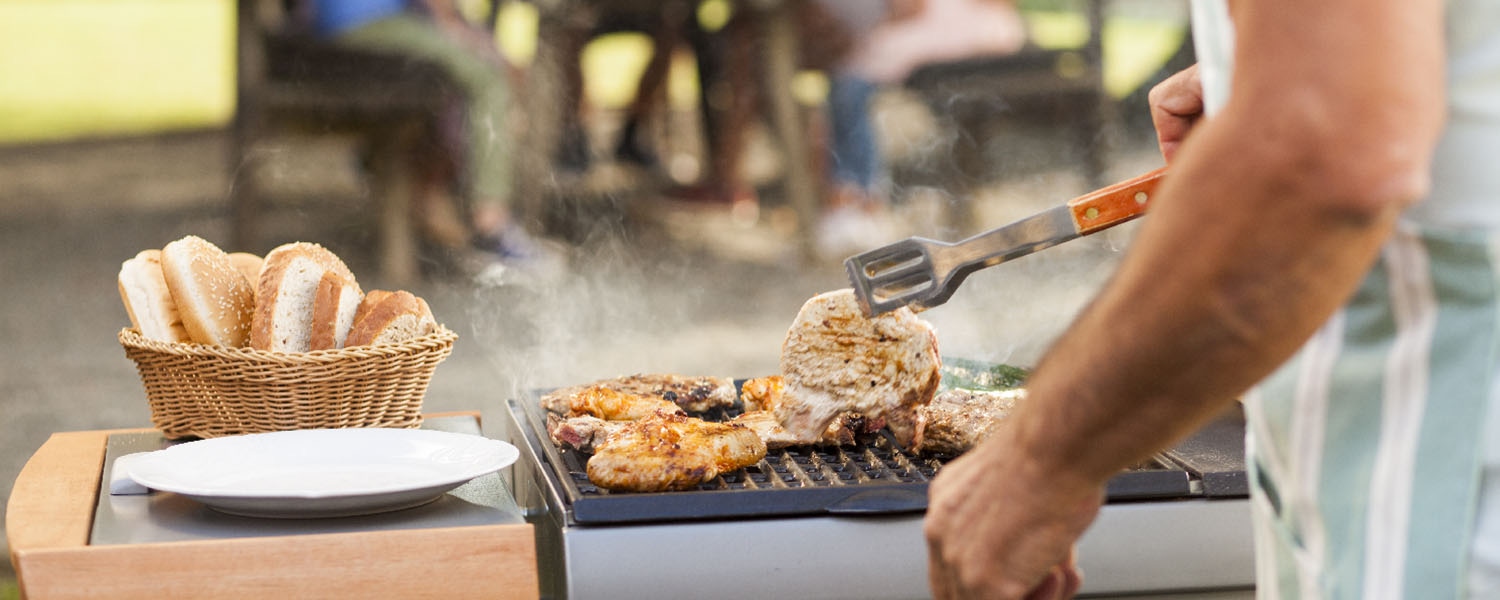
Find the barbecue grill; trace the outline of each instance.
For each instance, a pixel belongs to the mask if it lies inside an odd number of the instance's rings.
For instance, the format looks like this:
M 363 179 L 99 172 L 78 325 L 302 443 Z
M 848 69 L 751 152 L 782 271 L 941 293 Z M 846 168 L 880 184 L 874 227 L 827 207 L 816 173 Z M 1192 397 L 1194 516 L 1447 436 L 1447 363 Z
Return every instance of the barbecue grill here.
M 927 597 L 926 548 L 920 530 L 929 482 L 950 458 L 900 450 L 887 430 L 859 437 L 853 446 L 810 446 L 773 450 L 758 464 L 719 477 L 692 490 L 657 493 L 615 493 L 592 486 L 585 473 L 586 454 L 558 447 L 546 434 L 545 412 L 533 396 L 507 402 L 513 440 L 523 453 L 515 468 L 515 496 L 536 528 L 542 594 L 556 598 L 612 598 L 644 592 L 655 598 L 916 598 Z M 1083 593 L 1094 595 L 1195 590 L 1248 590 L 1253 583 L 1253 562 L 1243 452 L 1243 416 L 1237 410 L 1223 416 L 1174 449 L 1117 475 L 1107 486 L 1108 501 L 1079 546 L 1080 565 L 1086 574 Z M 737 413 L 732 409 L 700 416 L 724 421 Z

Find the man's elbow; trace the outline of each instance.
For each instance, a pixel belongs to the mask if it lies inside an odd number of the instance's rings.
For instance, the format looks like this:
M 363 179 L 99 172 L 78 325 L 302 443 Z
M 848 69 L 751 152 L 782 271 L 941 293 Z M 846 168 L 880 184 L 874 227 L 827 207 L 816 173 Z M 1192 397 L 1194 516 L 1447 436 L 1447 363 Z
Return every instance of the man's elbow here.
M 1389 106 L 1347 108 L 1324 104 L 1313 104 L 1277 112 L 1261 130 L 1270 140 L 1268 173 L 1277 179 L 1276 185 L 1299 197 L 1315 202 L 1338 218 L 1359 221 L 1378 219 L 1400 211 L 1425 198 L 1431 187 L 1431 160 L 1442 123 L 1441 115 L 1414 118 Z

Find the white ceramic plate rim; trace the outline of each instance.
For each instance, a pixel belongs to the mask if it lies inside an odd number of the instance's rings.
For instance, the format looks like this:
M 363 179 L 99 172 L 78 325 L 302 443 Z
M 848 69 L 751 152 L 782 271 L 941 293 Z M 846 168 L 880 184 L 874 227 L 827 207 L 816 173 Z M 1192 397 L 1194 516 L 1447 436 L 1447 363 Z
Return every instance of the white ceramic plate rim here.
M 126 466 L 126 476 L 147 488 L 203 498 L 329 498 L 380 495 L 460 484 L 511 465 L 519 456 L 519 450 L 511 444 L 477 435 L 415 429 L 356 428 L 299 430 L 242 435 L 189 442 L 132 457 Z M 368 478 L 331 477 L 309 485 L 304 475 L 297 484 L 238 481 L 225 475 L 249 469 L 258 469 L 274 477 L 278 470 L 307 472 L 325 469 L 331 473 L 362 470 L 387 471 L 384 476 Z

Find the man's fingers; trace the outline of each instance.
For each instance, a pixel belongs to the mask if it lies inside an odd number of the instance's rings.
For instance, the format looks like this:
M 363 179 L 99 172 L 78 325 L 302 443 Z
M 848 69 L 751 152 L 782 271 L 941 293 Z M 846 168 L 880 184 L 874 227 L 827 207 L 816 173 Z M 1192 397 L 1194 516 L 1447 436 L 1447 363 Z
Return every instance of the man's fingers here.
M 937 600 L 950 600 L 956 598 L 951 575 L 943 562 L 939 559 L 940 551 L 935 545 L 929 543 L 928 551 L 929 575 L 929 582 L 933 597 Z
M 1160 149 L 1168 163 L 1204 111 L 1201 86 L 1196 65 L 1173 75 L 1153 87 L 1148 94 L 1149 111 L 1157 136 Z

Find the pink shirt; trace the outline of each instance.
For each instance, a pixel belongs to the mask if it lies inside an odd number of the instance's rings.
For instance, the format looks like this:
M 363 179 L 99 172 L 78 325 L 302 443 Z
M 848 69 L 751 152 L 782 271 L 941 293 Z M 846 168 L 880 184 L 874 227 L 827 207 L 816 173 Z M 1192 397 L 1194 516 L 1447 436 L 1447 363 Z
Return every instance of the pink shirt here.
M 880 24 L 866 37 L 858 41 L 842 65 L 845 71 L 877 83 L 893 83 L 902 80 L 914 69 L 924 64 L 988 55 L 1014 54 L 1027 40 L 1024 22 L 1013 3 L 1005 0 L 926 0 L 924 10 L 911 18 Z

